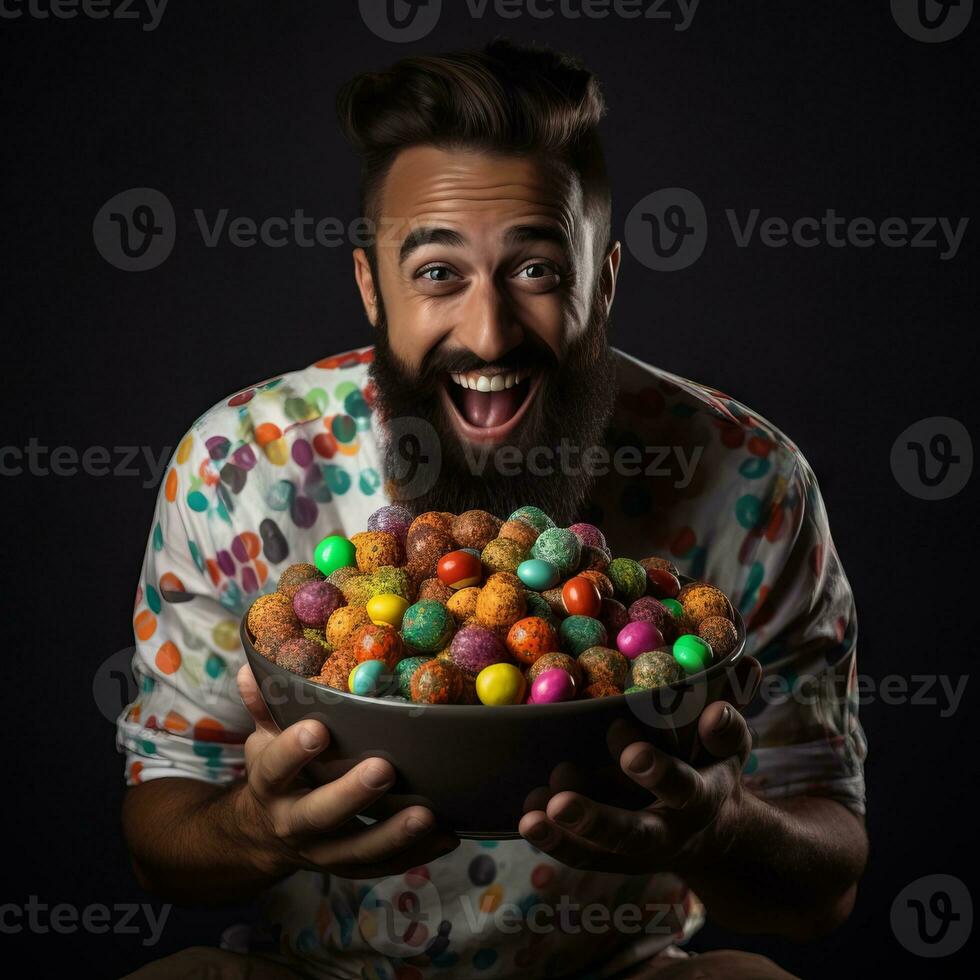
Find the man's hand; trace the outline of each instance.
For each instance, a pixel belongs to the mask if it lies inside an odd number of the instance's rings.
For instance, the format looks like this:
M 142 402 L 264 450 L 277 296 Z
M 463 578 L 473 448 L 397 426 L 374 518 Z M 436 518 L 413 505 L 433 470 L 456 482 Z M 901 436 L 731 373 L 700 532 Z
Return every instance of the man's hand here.
M 522 818 L 518 829 L 527 840 L 556 859 L 576 868 L 638 874 L 666 871 L 682 873 L 721 857 L 733 838 L 740 819 L 743 799 L 741 772 L 751 748 L 751 738 L 743 717 L 726 701 L 715 701 L 705 708 L 698 719 L 698 737 L 713 761 L 698 770 L 644 742 L 636 742 L 623 749 L 618 763 L 626 774 L 651 793 L 651 807 L 634 812 L 601 804 L 573 792 L 561 792 L 550 800 L 545 811 L 531 811 Z M 762 672 L 757 662 L 746 657 L 744 672 L 757 675 L 744 702 L 752 698 Z
M 238 674 L 239 691 L 257 726 L 245 743 L 246 781 L 235 796 L 235 806 L 243 833 L 250 840 L 256 865 L 275 878 L 298 869 L 323 871 L 347 878 L 378 877 L 400 873 L 452 851 L 460 843 L 454 835 L 435 829 L 433 812 L 422 806 L 412 806 L 369 826 L 356 817 L 389 789 L 397 776 L 392 765 L 380 757 L 365 760 L 336 780 L 312 789 L 297 780 L 302 767 L 328 746 L 329 732 L 322 723 L 307 719 L 280 732 L 263 701 L 250 668 L 246 664 Z

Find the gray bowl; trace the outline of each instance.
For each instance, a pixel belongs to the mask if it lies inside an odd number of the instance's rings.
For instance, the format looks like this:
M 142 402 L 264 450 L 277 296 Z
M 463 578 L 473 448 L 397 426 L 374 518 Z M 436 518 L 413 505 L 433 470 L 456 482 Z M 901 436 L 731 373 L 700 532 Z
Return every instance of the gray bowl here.
M 523 813 L 544 808 L 552 796 L 569 789 L 613 806 L 636 809 L 650 805 L 651 797 L 620 771 L 618 755 L 629 744 L 640 739 L 691 763 L 698 757 L 697 718 L 705 705 L 728 695 L 730 674 L 744 653 L 745 625 L 736 611 L 739 642 L 733 652 L 707 670 L 660 689 L 597 699 L 541 705 L 425 705 L 359 696 L 318 685 L 280 667 L 255 650 L 243 616 L 240 635 L 250 665 L 274 720 L 282 729 L 309 717 L 323 722 L 330 731 L 329 747 L 303 770 L 314 785 L 334 780 L 364 759 L 377 756 L 390 761 L 398 775 L 390 791 L 364 814 L 379 820 L 415 803 L 430 807 L 441 826 L 464 838 L 500 840 L 518 838 L 517 826 Z

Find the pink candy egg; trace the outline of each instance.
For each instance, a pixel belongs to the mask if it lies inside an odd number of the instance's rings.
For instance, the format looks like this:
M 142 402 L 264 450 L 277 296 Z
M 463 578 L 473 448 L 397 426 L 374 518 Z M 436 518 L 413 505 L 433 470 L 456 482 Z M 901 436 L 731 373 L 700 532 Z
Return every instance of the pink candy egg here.
M 532 685 L 528 703 L 543 704 L 572 700 L 575 696 L 575 683 L 572 677 L 566 670 L 559 668 L 554 668 L 544 671 L 536 677 Z
M 654 650 L 664 645 L 664 639 L 660 630 L 650 622 L 644 621 L 635 621 L 628 624 L 619 631 L 616 641 L 618 650 L 626 657 L 631 660 L 635 658 L 642 653 Z

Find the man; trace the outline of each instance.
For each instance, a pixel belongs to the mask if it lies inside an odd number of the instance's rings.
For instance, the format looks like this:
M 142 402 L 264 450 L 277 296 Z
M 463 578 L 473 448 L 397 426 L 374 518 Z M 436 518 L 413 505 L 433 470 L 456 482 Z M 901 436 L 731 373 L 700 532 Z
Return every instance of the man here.
M 339 96 L 341 120 L 363 159 L 363 207 L 377 232 L 369 247 L 354 250 L 354 273 L 376 343 L 241 391 L 202 416 L 180 444 L 161 493 L 136 602 L 138 697 L 119 720 L 119 745 L 128 755 L 124 825 L 137 873 L 145 886 L 175 900 L 222 902 L 266 892 L 266 916 L 279 932 L 274 958 L 197 949 L 148 968 L 144 975 L 192 975 L 205 962 L 225 976 L 472 976 L 489 969 L 497 976 L 785 977 L 783 970 L 759 958 L 726 950 L 689 959 L 678 948 L 709 914 L 733 929 L 810 940 L 836 928 L 848 916 L 866 857 L 863 768 L 866 743 L 855 713 L 855 611 L 812 472 L 795 446 L 770 424 L 722 393 L 640 363 L 608 346 L 609 321 L 621 251 L 610 237 L 610 194 L 596 128 L 604 109 L 595 78 L 568 57 L 496 42 L 482 52 L 406 59 L 384 73 L 359 76 Z M 368 826 L 354 819 L 395 777 L 388 763 L 368 759 L 335 783 L 304 793 L 296 774 L 330 739 L 325 727 L 310 720 L 278 733 L 243 662 L 236 625 L 250 601 L 327 533 L 355 534 L 385 500 L 400 499 L 417 511 L 484 508 L 504 516 L 521 503 L 537 503 L 563 524 L 582 517 L 600 523 L 616 555 L 668 554 L 685 574 L 708 579 L 730 594 L 749 624 L 745 701 L 764 668 L 767 697 L 755 696 L 743 717 L 716 701 L 698 720 L 701 739 L 714 761 L 698 771 L 640 742 L 626 748 L 619 763 L 659 803 L 639 812 L 610 809 L 568 792 L 521 818 L 519 841 L 457 842 L 420 806 Z M 412 957 L 391 963 L 357 927 L 358 905 L 374 880 L 410 871 L 436 885 L 444 918 Z M 479 914 L 503 900 L 528 907 L 639 908 L 644 927 L 584 929 L 574 915 L 545 930 L 503 931 Z

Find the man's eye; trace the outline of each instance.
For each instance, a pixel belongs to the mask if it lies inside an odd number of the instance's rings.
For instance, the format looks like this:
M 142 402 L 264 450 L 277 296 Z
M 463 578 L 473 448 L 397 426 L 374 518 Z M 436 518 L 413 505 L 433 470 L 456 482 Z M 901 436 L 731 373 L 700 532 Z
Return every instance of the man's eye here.
M 519 278 L 523 278 L 531 280 L 552 277 L 557 277 L 558 273 L 556 269 L 544 263 L 531 263 L 520 270 L 517 274 Z
M 423 278 L 433 282 L 446 282 L 451 280 L 454 274 L 452 270 L 445 266 L 431 266 L 420 271 L 417 278 Z

